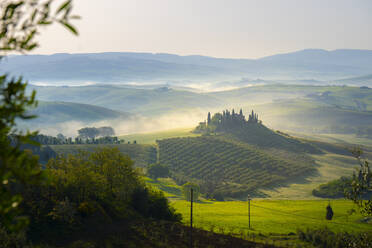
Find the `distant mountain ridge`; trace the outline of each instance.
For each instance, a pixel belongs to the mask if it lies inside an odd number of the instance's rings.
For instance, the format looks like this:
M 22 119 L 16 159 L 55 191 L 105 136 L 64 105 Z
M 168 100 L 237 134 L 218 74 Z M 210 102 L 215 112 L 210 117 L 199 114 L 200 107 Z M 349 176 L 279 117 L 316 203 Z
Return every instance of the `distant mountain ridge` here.
M 291 53 L 279 54 L 258 59 L 237 59 L 219 58 L 197 55 L 182 56 L 162 53 L 157 54 L 149 53 L 116 52 L 71 54 L 66 53 L 49 55 L 30 55 L 10 56 L 1 63 L 0 72 L 5 72 L 15 75 L 23 75 L 32 82 L 39 81 L 62 81 L 68 83 L 72 81 L 112 82 L 149 81 L 178 81 L 189 80 L 193 81 L 208 80 L 222 80 L 232 78 L 239 78 L 248 76 L 259 77 L 296 78 L 333 79 L 360 76 L 370 74 L 372 70 L 372 50 L 339 50 L 329 51 L 318 49 L 308 49 Z

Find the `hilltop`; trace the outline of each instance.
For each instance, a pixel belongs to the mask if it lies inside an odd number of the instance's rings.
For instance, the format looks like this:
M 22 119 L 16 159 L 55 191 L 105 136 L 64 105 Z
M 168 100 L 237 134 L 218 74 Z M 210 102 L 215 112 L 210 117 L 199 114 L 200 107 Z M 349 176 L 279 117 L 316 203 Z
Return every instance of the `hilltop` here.
M 159 152 L 159 162 L 169 166 L 172 172 L 172 177 L 180 184 L 189 181 L 198 181 L 205 193 L 213 197 L 219 194 L 230 197 L 242 197 L 249 193 L 258 195 L 258 190 L 267 187 L 272 187 L 276 184 L 285 182 L 291 179 L 314 173 L 316 169 L 315 162 L 308 154 L 322 154 L 321 150 L 315 146 L 280 132 L 276 132 L 264 126 L 262 122 L 253 110 L 247 120 L 241 111 L 237 113 L 226 110 L 221 113 L 217 113 L 212 116 L 208 113 L 207 120 L 200 123 L 193 131 L 203 135 L 198 137 L 172 138 L 157 141 Z
M 316 154 L 321 152 L 320 150 L 310 144 L 302 142 L 298 139 L 293 138 L 286 134 L 278 131 L 276 132 L 266 127 L 259 118 L 258 114 L 253 111 L 250 113 L 247 120 L 243 114 L 242 108 L 237 114 L 233 109 L 231 114 L 229 110 L 222 111 L 224 113 L 215 113 L 212 118 L 210 113 L 208 113 L 207 120 L 206 122 L 202 122 L 195 128 L 194 132 L 198 133 L 211 134 L 222 133 L 225 137 L 233 139 L 259 147 L 268 149 L 273 148 L 277 148 L 291 152 L 304 152 Z

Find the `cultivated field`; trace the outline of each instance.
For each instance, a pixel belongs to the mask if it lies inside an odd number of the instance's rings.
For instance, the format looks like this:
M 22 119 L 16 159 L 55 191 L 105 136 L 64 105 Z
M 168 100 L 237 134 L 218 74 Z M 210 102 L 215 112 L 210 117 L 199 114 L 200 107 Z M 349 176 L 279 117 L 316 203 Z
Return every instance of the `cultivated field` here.
M 135 140 L 140 144 L 155 144 L 157 140 L 170 138 L 183 137 L 193 137 L 200 136 L 200 134 L 195 134 L 191 132 L 194 128 L 181 128 L 177 129 L 173 129 L 164 131 L 145 133 L 141 133 L 120 136 L 120 138 L 129 141 L 133 142 Z

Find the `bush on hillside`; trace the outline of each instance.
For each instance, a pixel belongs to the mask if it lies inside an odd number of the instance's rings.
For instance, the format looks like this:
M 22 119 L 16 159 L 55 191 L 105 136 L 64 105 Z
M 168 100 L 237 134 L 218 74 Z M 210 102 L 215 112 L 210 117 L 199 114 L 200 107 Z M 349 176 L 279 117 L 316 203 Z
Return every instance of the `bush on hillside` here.
M 157 163 L 156 164 L 152 164 L 148 166 L 147 172 L 150 178 L 154 179 L 168 177 L 169 175 L 169 168 L 168 166 Z
M 329 182 L 325 184 L 322 184 L 317 188 L 312 191 L 312 193 L 314 196 L 326 198 L 342 198 L 345 196 L 345 192 L 352 190 L 351 189 L 351 178 L 345 177 L 341 177 L 340 179 L 334 180 Z
M 199 186 L 195 183 L 188 182 L 182 186 L 182 192 L 184 196 L 187 201 L 191 201 L 191 188 L 193 191 L 193 200 L 194 202 L 198 200 L 200 192 L 200 190 Z

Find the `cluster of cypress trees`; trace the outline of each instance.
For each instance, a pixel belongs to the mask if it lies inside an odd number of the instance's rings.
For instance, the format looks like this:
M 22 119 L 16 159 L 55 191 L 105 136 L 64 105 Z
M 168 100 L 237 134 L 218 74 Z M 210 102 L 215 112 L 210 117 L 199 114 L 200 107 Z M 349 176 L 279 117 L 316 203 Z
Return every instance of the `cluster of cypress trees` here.
M 199 125 L 195 131 L 197 132 L 220 131 L 224 131 L 238 127 L 242 127 L 249 123 L 254 123 L 261 124 L 262 122 L 258 119 L 258 114 L 253 111 L 249 115 L 247 120 L 243 113 L 242 109 L 240 109 L 239 113 L 236 113 L 234 109 L 231 110 L 233 111 L 225 110 L 221 113 L 215 113 L 212 118 L 210 111 L 208 112 L 207 121 L 199 123 Z

